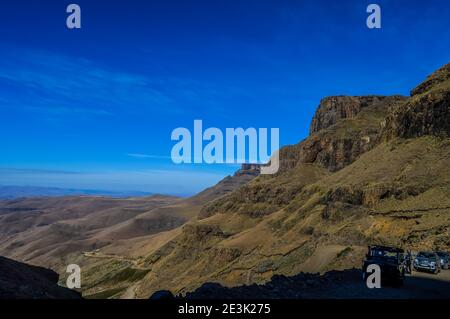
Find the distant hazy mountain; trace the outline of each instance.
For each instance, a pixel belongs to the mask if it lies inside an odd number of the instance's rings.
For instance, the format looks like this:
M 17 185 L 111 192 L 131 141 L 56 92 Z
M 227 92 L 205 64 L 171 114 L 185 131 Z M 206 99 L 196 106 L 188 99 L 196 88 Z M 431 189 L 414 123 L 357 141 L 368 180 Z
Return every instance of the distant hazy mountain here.
M 69 189 L 49 187 L 20 186 L 4 186 L 0 185 L 0 199 L 11 199 L 23 197 L 29 197 L 52 196 L 66 196 L 85 195 L 104 196 L 119 197 L 142 196 L 147 196 L 151 193 L 139 192 L 120 192 L 97 190 L 91 190 Z

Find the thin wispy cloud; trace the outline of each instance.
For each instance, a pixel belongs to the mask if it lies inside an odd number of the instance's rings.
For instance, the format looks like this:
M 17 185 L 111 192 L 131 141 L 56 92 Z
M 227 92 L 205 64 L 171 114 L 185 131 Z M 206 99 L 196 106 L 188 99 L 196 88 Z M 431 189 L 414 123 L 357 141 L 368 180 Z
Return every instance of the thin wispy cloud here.
M 141 75 L 129 74 L 103 68 L 88 60 L 38 51 L 27 51 L 14 54 L 13 58 L 0 60 L 0 80 L 4 87 L 8 86 L 9 94 L 2 94 L 2 105 L 23 108 L 29 111 L 58 113 L 62 114 L 71 113 L 98 115 L 109 115 L 117 111 L 166 106 L 171 105 L 166 110 L 174 110 L 175 106 L 171 97 L 155 88 L 151 80 Z M 22 93 L 18 100 L 13 94 L 19 89 Z
M 170 156 L 154 155 L 145 154 L 137 153 L 129 153 L 125 155 L 133 158 L 142 159 L 168 159 L 172 158 Z
M 210 83 L 186 78 L 175 77 L 171 78 L 129 73 L 119 70 L 110 68 L 87 59 L 37 50 L 22 50 L 16 49 L 12 51 L 4 51 L 0 60 L 0 107 L 39 113 L 48 113 L 52 115 L 63 115 L 108 116 L 119 113 L 139 114 L 152 111 L 158 114 L 183 114 L 205 105 L 219 112 L 223 111 L 216 101 L 219 97 L 227 96 L 233 88 L 220 85 L 220 89 Z

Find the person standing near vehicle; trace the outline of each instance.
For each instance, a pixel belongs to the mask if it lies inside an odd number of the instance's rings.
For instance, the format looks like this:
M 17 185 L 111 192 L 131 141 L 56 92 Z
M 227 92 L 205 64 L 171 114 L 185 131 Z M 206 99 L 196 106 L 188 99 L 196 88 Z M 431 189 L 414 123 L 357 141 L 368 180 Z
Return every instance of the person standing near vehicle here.
M 408 250 L 405 257 L 406 268 L 406 272 L 409 274 L 413 273 L 412 272 L 412 257 L 411 250 Z

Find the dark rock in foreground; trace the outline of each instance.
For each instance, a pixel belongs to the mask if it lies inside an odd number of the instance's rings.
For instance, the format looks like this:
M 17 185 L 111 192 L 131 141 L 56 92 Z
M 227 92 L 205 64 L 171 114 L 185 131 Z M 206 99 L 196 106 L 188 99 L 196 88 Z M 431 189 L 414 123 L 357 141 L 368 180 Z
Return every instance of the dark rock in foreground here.
M 156 292 L 148 299 L 155 300 L 168 300 L 173 299 L 176 297 L 170 291 L 166 290 L 161 290 Z
M 407 277 L 404 287 L 385 286 L 379 289 L 368 289 L 361 277 L 361 271 L 357 269 L 341 271 L 331 271 L 322 275 L 318 274 L 301 273 L 291 277 L 280 275 L 273 276 L 270 282 L 260 285 L 256 284 L 229 288 L 216 283 L 206 283 L 196 290 L 186 294 L 185 299 L 412 299 L 421 299 L 426 298 L 447 299 L 450 294 L 450 288 L 449 273 L 444 273 L 439 276 L 429 277 L 418 273 Z
M 51 270 L 45 268 L 29 265 L 6 258 L 0 256 L 0 299 L 81 299 L 81 295 L 77 292 L 57 285 L 59 277 L 57 273 Z
M 280 275 L 273 276 L 271 280 L 265 284 L 259 285 L 255 284 L 229 288 L 216 283 L 206 283 L 193 292 L 187 293 L 185 297 L 188 299 L 233 299 L 237 298 L 252 299 L 292 299 L 313 298 L 312 293 L 322 295 L 334 285 L 338 285 L 341 283 L 360 283 L 360 270 L 353 269 L 344 271 L 332 271 L 323 275 L 317 274 L 301 273 L 291 277 Z

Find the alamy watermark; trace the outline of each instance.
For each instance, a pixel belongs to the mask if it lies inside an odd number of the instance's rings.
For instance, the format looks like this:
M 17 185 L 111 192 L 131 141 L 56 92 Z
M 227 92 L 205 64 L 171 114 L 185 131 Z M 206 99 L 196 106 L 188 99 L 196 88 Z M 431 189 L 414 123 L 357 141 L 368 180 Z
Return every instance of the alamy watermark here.
M 69 4 L 66 8 L 66 13 L 70 13 L 69 14 L 66 19 L 66 24 L 67 28 L 72 29 L 81 29 L 81 9 L 80 5 L 76 4 Z M 371 14 L 367 18 L 366 22 L 366 26 L 371 29 L 381 29 L 381 9 L 380 5 L 376 4 L 369 4 L 366 9 L 366 12 Z
M 70 289 L 80 289 L 81 287 L 81 269 L 79 265 L 75 264 L 69 264 L 66 269 L 66 273 L 70 273 L 66 281 L 66 286 Z
M 67 28 L 72 29 L 80 29 L 81 27 L 81 7 L 77 4 L 69 4 L 66 9 L 66 13 L 70 13 L 69 14 L 66 19 L 66 24 Z
M 372 289 L 377 288 L 377 289 L 381 288 L 381 269 L 379 265 L 375 264 L 371 264 L 367 266 L 367 267 L 365 275 L 366 280 L 366 286 L 370 289 Z
M 202 120 L 194 120 L 193 134 L 188 128 L 180 127 L 173 130 L 171 136 L 171 141 L 178 141 L 172 148 L 171 155 L 172 161 L 177 164 L 186 163 L 194 163 L 198 164 L 202 163 L 211 164 L 216 163 L 220 164 L 225 163 L 230 164 L 261 163 L 266 164 L 261 166 L 261 174 L 275 174 L 279 168 L 279 128 L 270 128 L 270 146 L 271 154 L 269 154 L 269 128 L 261 128 L 257 129 L 252 127 L 246 129 L 240 128 L 226 128 L 225 135 L 219 128 L 211 127 L 203 131 L 203 124 Z
M 380 29 L 381 27 L 381 7 L 377 4 L 371 4 L 367 6 L 366 12 L 371 14 L 367 17 L 366 24 L 369 29 Z

